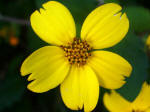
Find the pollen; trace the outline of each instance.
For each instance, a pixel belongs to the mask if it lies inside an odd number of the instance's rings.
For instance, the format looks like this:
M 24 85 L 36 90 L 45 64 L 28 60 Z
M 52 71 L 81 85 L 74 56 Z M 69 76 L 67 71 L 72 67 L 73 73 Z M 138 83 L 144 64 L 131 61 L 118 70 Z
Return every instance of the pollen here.
M 91 54 L 90 52 L 92 49 L 89 44 L 85 41 L 81 41 L 80 39 L 74 38 L 73 42 L 72 43 L 68 43 L 68 45 L 66 46 L 61 45 L 60 47 L 65 51 L 65 57 L 67 57 L 69 62 L 71 65 L 74 64 L 78 66 L 82 66 L 86 64 L 88 57 L 92 55 Z

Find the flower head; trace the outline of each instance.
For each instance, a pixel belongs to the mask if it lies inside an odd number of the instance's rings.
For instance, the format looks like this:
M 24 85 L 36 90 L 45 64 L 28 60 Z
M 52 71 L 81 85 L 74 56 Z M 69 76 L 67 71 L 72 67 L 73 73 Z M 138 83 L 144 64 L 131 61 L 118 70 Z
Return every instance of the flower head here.
M 36 34 L 42 39 L 52 45 L 46 46 L 41 48 L 30 55 L 23 63 L 21 69 L 21 75 L 24 76 L 30 74 L 27 80 L 32 82 L 28 85 L 28 89 L 34 92 L 40 93 L 45 92 L 60 85 L 60 89 L 62 98 L 66 106 L 73 110 L 84 109 L 84 111 L 92 111 L 95 107 L 97 103 L 99 96 L 99 85 L 105 88 L 114 89 L 119 88 L 125 83 L 124 78 L 130 76 L 132 69 L 131 65 L 124 59 L 120 56 L 114 53 L 102 50 L 99 51 L 94 49 L 101 49 L 110 47 L 116 44 L 122 40 L 128 31 L 129 26 L 129 22 L 127 17 L 125 13 L 123 14 L 120 12 L 121 8 L 119 5 L 112 3 L 106 4 L 99 7 L 94 10 L 86 19 L 82 27 L 81 32 L 80 38 L 76 38 L 76 30 L 74 21 L 72 16 L 67 8 L 63 5 L 55 1 L 50 1 L 45 3 L 42 8 L 38 11 L 36 10 L 31 16 L 31 25 Z
M 106 93 L 105 93 L 103 98 L 104 102 L 105 105 L 107 109 L 111 112 L 150 112 L 150 85 L 149 85 L 145 82 L 143 85 L 141 90 L 139 94 L 133 102 L 130 102 L 125 99 L 118 93 L 113 90 L 112 90 L 110 94 Z

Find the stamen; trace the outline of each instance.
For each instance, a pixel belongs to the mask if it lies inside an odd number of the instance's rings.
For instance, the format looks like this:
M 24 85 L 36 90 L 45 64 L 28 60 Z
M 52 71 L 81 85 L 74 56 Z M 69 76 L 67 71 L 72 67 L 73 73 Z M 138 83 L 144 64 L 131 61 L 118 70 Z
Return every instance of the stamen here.
M 66 46 L 61 45 L 60 47 L 65 51 L 65 57 L 67 57 L 70 64 L 76 64 L 77 66 L 81 66 L 86 64 L 88 57 L 92 55 L 91 54 L 89 51 L 92 49 L 89 44 L 85 41 L 81 41 L 80 39 L 74 38 L 73 42 L 72 43 L 68 43 L 68 45 Z

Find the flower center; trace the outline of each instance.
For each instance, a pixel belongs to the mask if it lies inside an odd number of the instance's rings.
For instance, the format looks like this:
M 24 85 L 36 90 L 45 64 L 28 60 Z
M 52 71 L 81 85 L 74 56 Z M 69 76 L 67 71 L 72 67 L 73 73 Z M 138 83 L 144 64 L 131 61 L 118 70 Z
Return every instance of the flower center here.
M 72 43 L 68 43 L 68 45 L 66 46 L 61 45 L 60 47 L 65 51 L 65 57 L 67 57 L 70 64 L 76 64 L 77 66 L 81 66 L 86 64 L 88 57 L 92 55 L 91 54 L 89 51 L 92 49 L 89 44 L 85 41 L 81 41 L 80 39 L 74 38 L 73 42 Z

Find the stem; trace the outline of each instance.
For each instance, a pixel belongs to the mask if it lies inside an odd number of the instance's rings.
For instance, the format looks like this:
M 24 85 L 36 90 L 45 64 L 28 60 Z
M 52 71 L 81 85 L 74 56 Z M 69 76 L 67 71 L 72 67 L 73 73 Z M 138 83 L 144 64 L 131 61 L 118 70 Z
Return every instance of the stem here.
M 30 22 L 27 20 L 19 19 L 11 17 L 5 16 L 4 16 L 0 14 L 0 21 L 10 22 L 23 25 L 30 25 Z
M 100 5 L 104 4 L 104 0 L 97 0 L 99 4 Z

